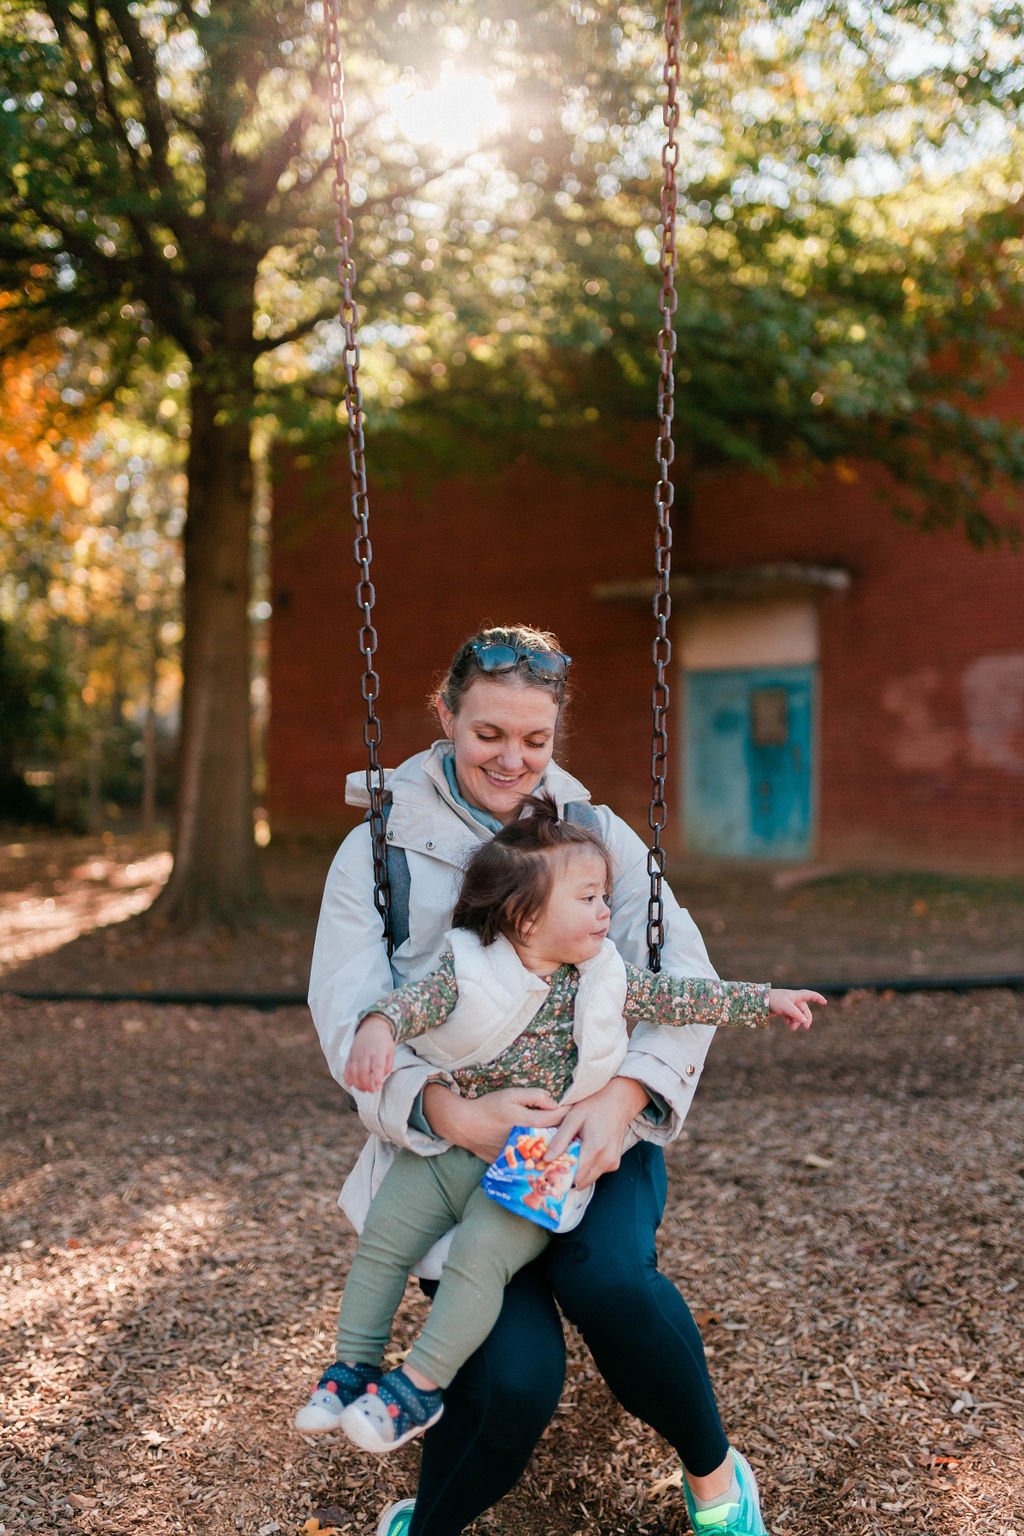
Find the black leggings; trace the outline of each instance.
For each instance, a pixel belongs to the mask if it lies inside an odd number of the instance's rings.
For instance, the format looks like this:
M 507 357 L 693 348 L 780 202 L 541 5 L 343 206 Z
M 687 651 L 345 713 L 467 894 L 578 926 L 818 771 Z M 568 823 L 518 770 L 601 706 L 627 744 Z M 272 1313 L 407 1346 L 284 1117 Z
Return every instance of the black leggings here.
M 469 1359 L 445 1393 L 445 1414 L 424 1438 L 421 1474 L 409 1536 L 455 1536 L 516 1484 L 557 1405 L 564 1377 L 565 1351 L 558 1306 L 580 1330 L 604 1379 L 625 1408 L 657 1430 L 675 1447 L 689 1472 L 704 1476 L 722 1464 L 728 1451 L 697 1327 L 681 1294 L 657 1269 L 655 1235 L 664 1208 L 666 1177 L 661 1149 L 642 1142 L 625 1154 L 618 1170 L 602 1177 L 582 1223 L 573 1233 L 554 1238 L 546 1253 L 511 1280 L 497 1324 L 484 1345 Z

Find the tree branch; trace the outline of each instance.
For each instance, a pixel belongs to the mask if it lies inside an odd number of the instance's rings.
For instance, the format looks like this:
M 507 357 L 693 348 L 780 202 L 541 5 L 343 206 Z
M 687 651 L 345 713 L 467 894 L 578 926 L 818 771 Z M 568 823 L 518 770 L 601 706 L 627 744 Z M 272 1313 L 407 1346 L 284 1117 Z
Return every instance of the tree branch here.
M 262 150 L 258 160 L 245 162 L 247 172 L 244 202 L 249 217 L 255 218 L 264 212 L 275 192 L 281 176 L 300 149 L 307 130 L 313 119 L 311 102 L 307 100 L 283 130 L 275 143 Z
M 158 90 L 157 70 L 151 51 L 129 7 L 120 0 L 107 0 L 108 9 L 131 58 L 147 137 L 153 155 L 155 179 L 165 195 L 173 186 L 168 159 L 169 135 Z M 90 0 L 90 11 L 94 3 Z
M 301 339 L 309 334 L 318 325 L 327 321 L 338 319 L 339 311 L 338 305 L 334 304 L 308 317 L 283 334 L 263 337 L 256 340 L 254 344 L 259 357 L 275 349 Z

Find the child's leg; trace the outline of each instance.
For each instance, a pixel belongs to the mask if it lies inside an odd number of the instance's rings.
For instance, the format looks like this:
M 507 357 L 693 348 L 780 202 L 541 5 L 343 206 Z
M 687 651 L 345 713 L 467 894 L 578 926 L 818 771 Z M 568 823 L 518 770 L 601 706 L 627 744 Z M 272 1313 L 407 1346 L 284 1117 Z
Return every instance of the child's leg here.
M 403 1295 L 410 1270 L 442 1235 L 458 1223 L 469 1195 L 478 1187 L 486 1164 L 463 1149 L 453 1148 L 435 1157 L 422 1157 L 401 1149 L 372 1201 L 344 1290 L 338 1326 L 337 1359 L 379 1365 L 389 1339 L 392 1322 Z
M 446 1387 L 463 1364 L 488 1337 L 501 1310 L 505 1287 L 511 1278 L 545 1249 L 551 1234 L 538 1225 L 508 1211 L 490 1199 L 477 1184 L 466 1202 L 424 1330 L 410 1353 L 407 1364 L 441 1387 Z

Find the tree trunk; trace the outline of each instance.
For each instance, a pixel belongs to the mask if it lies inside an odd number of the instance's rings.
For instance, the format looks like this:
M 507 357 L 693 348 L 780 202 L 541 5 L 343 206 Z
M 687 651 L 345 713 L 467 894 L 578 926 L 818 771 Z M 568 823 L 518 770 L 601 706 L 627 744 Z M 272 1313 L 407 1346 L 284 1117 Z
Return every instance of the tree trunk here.
M 102 824 L 101 780 L 102 774 L 103 744 L 102 733 L 94 726 L 90 733 L 87 761 L 86 825 L 89 833 L 95 835 L 101 830 Z
M 189 459 L 189 503 L 184 542 L 185 566 L 182 722 L 172 874 L 159 908 L 160 915 L 189 926 L 210 922 L 240 925 L 260 904 L 262 896 L 255 859 L 250 732 L 250 542 L 252 487 L 250 448 L 251 369 L 246 384 L 240 367 L 225 407 L 225 388 L 211 387 L 196 366 L 192 381 L 192 420 Z
M 141 800 L 141 829 L 144 836 L 149 837 L 153 834 L 155 822 L 157 762 L 156 714 L 161 615 L 160 606 L 155 602 L 150 614 L 146 683 L 145 713 L 143 731 L 142 791 Z

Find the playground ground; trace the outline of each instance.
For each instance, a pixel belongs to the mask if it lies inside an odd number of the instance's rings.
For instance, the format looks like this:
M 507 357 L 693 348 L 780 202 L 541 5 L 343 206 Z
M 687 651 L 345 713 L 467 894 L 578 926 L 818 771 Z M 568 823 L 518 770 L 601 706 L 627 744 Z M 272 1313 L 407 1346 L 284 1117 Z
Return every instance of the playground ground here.
M 277 909 L 260 934 L 182 941 L 130 917 L 160 878 L 159 847 L 30 841 L 0 851 L 0 986 L 101 987 L 136 979 L 144 999 L 130 1002 L 0 1000 L 3 1136 L 0 1170 L 0 1529 L 15 1533 L 292 1536 L 316 1518 L 349 1536 L 373 1532 L 382 1505 L 411 1491 L 418 1452 L 413 1447 L 384 1462 L 292 1436 L 288 1422 L 329 1350 L 335 1302 L 351 1243 L 333 1200 L 360 1136 L 325 1071 L 305 1010 L 153 1005 L 145 987 L 302 986 L 316 886 L 298 857 L 273 876 Z M 1019 1536 L 1023 1529 L 1020 1228 L 1024 1178 L 1024 995 L 1010 990 L 855 992 L 834 1003 L 808 1036 L 730 1034 L 715 1042 L 685 1139 L 670 1151 L 671 1193 L 661 1240 L 662 1267 L 681 1283 L 702 1326 L 727 1424 L 758 1470 L 772 1536 Z M 1020 969 L 1024 897 L 1007 883 L 859 874 L 774 886 L 771 879 L 692 872 L 688 897 L 723 973 L 855 976 Z M 662 1441 L 616 1406 L 575 1338 L 562 1406 L 520 1487 L 476 1527 L 482 1536 L 675 1536 L 686 1529 L 674 1458 Z M 423 1305 L 411 1287 L 401 1314 L 399 1345 L 414 1330 Z

